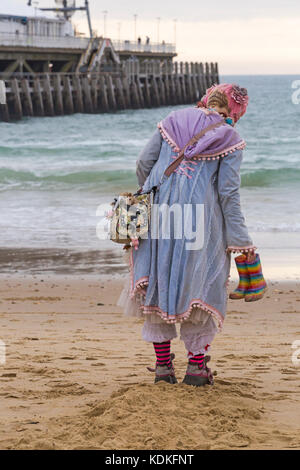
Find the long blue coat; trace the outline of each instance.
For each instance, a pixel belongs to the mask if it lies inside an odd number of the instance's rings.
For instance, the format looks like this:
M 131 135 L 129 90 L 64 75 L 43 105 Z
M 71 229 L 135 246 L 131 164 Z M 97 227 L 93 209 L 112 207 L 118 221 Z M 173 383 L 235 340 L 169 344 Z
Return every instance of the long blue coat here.
M 203 205 L 204 215 L 199 219 L 204 229 L 204 239 L 199 249 L 187 249 L 191 241 L 185 236 L 176 239 L 174 220 L 171 216 L 170 240 L 154 237 L 149 233 L 148 239 L 141 240 L 138 250 L 132 249 L 130 254 L 131 262 L 130 294 L 131 304 L 126 307 L 139 316 L 155 315 L 168 323 L 181 322 L 188 318 L 195 323 L 206 314 L 211 314 L 221 328 L 226 313 L 227 293 L 226 287 L 230 269 L 230 251 L 241 251 L 253 246 L 247 230 L 240 206 L 240 168 L 242 160 L 242 150 L 236 150 L 223 158 L 212 160 L 196 160 L 183 163 L 178 171 L 167 178 L 163 178 L 163 182 L 155 196 L 155 204 L 176 205 L 184 211 L 185 204 Z M 140 186 L 146 191 L 159 184 L 166 169 L 176 156 L 170 145 L 161 136 L 157 130 L 137 160 L 137 175 Z M 196 228 L 196 222 L 193 218 L 193 228 Z M 137 309 L 131 308 L 134 302 Z

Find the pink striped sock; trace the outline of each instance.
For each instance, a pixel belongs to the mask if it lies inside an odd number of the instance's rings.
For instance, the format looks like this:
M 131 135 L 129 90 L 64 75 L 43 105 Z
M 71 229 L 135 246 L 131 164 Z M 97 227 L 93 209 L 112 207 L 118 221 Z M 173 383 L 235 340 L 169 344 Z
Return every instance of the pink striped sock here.
M 170 366 L 171 364 L 170 354 L 171 346 L 171 341 L 166 341 L 168 342 L 158 343 L 153 343 L 155 352 L 156 353 L 157 363 L 158 366 L 166 365 Z
M 205 356 L 204 354 L 194 355 L 190 352 L 189 353 L 189 357 L 190 355 L 189 362 L 190 364 L 195 365 L 199 365 L 199 366 L 201 369 L 204 365 L 204 360 Z

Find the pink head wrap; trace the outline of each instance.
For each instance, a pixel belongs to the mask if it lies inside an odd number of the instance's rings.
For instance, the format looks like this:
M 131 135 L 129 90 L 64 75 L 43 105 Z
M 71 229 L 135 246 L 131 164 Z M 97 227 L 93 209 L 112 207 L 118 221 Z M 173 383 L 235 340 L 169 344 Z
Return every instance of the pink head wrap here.
M 198 104 L 198 107 L 203 107 L 207 108 L 207 104 L 209 96 L 216 90 L 225 94 L 228 100 L 230 109 L 230 115 L 234 120 L 235 124 L 246 112 L 249 101 L 248 93 L 246 88 L 242 88 L 235 84 L 221 84 L 219 85 L 215 85 L 208 89 L 205 95 L 202 99 Z

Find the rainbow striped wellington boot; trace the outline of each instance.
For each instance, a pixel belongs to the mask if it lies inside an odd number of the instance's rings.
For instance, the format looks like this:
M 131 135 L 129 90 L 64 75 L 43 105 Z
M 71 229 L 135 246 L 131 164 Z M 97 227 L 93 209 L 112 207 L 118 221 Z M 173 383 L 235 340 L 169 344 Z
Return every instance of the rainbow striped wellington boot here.
M 267 288 L 267 285 L 262 272 L 262 268 L 259 255 L 257 253 L 255 259 L 252 264 L 246 261 L 247 270 L 250 280 L 250 286 L 245 296 L 245 301 L 250 302 L 259 300 L 263 297 L 265 292 Z
M 241 255 L 237 257 L 236 256 L 235 261 L 239 276 L 239 284 L 235 291 L 229 294 L 230 299 L 237 300 L 244 299 L 247 293 L 250 286 L 250 279 L 246 263 L 247 258 L 246 255 Z

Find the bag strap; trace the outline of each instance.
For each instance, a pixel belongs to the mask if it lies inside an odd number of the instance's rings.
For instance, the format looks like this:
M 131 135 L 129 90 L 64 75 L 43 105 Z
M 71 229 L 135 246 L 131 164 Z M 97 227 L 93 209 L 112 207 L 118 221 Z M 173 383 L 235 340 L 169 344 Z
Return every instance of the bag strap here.
M 178 156 L 168 167 L 163 174 L 167 177 L 171 176 L 171 175 L 178 167 L 183 160 L 184 158 L 184 153 L 187 148 L 188 147 L 197 143 L 200 139 L 202 137 L 208 132 L 224 124 L 225 120 L 220 121 L 222 122 L 215 123 L 210 125 L 204 129 L 190 140 L 180 152 Z

